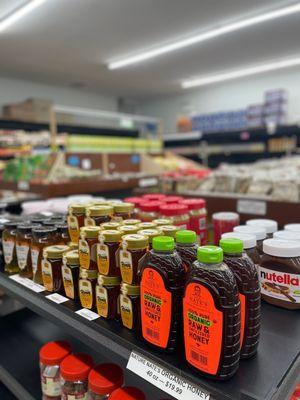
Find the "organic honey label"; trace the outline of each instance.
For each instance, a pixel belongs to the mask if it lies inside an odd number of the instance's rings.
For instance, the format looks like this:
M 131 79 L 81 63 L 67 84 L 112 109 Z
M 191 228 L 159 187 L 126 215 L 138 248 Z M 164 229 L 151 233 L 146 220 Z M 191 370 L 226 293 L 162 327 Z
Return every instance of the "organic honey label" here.
M 108 314 L 108 296 L 107 289 L 101 286 L 96 285 L 96 301 L 97 311 L 99 315 L 105 318 L 107 318 Z
M 15 246 L 15 242 L 12 240 L 8 240 L 4 239 L 2 243 L 4 256 L 5 262 L 7 264 L 9 264 L 13 259 L 13 254 Z
M 68 228 L 71 241 L 71 242 L 78 243 L 80 235 L 79 226 L 78 221 L 76 216 L 70 215 L 67 218 Z
M 99 273 L 103 275 L 108 275 L 109 273 L 109 250 L 107 245 L 101 243 L 97 245 L 97 262 Z
M 34 246 L 31 246 L 31 256 L 32 266 L 33 274 L 35 275 L 37 271 L 38 267 L 39 254 L 40 252 L 39 248 Z
M 95 221 L 90 217 L 86 217 L 84 220 L 84 225 L 87 226 L 96 226 Z
M 84 279 L 80 279 L 79 282 L 79 291 L 80 301 L 83 308 L 91 309 L 93 306 L 93 292 L 92 285 L 90 281 Z
M 17 243 L 16 248 L 18 264 L 20 270 L 24 270 L 27 264 L 28 260 L 29 249 L 29 245 L 28 244 L 22 245 L 23 244 L 18 245 Z
M 120 250 L 119 254 L 120 260 L 120 267 L 122 279 L 122 281 L 128 284 L 132 284 L 133 280 L 133 272 L 132 257 L 130 252 L 126 250 Z
M 53 292 L 53 277 L 51 263 L 47 260 L 43 259 L 42 262 L 41 267 L 42 265 L 42 276 L 43 284 L 47 291 Z
M 185 351 L 187 361 L 196 368 L 211 375 L 215 375 L 218 370 L 220 360 L 222 344 L 223 324 L 223 313 L 217 309 L 212 295 L 208 289 L 202 285 L 195 283 L 190 283 L 186 288 L 185 295 L 183 301 L 184 333 Z
M 166 288 L 162 276 L 154 269 L 149 267 L 144 269 L 142 276 L 141 284 L 140 288 L 141 292 L 141 307 L 142 329 L 143 337 L 149 342 L 159 347 L 163 348 L 167 348 L 170 332 L 172 312 L 172 295 Z
M 133 327 L 133 313 L 132 304 L 130 298 L 125 295 L 121 294 L 120 297 L 120 305 L 121 317 L 123 325 L 129 329 L 132 329 Z
M 90 263 L 90 251 L 89 246 L 86 240 L 82 240 L 82 238 L 79 242 L 79 255 L 80 267 L 85 269 L 89 269 Z
M 72 275 L 70 267 L 64 266 L 62 268 L 62 275 L 65 292 L 66 296 L 69 298 L 74 299 L 75 295 L 73 278 Z

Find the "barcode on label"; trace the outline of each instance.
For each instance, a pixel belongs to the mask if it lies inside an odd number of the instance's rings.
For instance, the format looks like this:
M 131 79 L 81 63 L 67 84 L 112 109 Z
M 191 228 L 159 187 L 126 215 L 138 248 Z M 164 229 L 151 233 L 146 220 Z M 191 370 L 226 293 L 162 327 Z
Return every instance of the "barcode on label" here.
M 155 331 L 149 328 L 146 328 L 146 332 L 147 336 L 148 336 L 156 340 L 160 340 L 160 336 L 158 331 Z
M 207 365 L 208 361 L 207 357 L 200 354 L 192 350 L 191 351 L 191 358 L 196 361 L 204 365 Z

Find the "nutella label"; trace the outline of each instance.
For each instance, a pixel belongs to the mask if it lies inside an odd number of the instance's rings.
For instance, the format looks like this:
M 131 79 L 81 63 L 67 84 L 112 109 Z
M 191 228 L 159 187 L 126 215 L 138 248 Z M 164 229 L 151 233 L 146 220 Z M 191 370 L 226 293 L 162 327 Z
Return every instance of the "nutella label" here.
M 293 274 L 271 270 L 259 266 L 259 273 L 261 288 L 261 293 L 266 296 L 273 297 L 273 298 L 292 303 L 300 303 L 300 274 Z

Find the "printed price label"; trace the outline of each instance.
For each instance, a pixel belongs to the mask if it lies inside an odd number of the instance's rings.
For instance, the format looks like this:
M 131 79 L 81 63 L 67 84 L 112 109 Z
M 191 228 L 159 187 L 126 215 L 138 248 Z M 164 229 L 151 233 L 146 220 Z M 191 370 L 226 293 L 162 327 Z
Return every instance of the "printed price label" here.
M 158 179 L 153 177 L 154 178 L 143 178 L 139 180 L 139 187 L 147 187 L 156 186 L 158 183 Z
M 77 314 L 90 321 L 94 320 L 99 318 L 99 315 L 96 313 L 87 309 L 83 308 L 75 312 Z
M 31 279 L 21 277 L 19 274 L 16 274 L 9 277 L 9 278 L 17 282 L 31 290 L 37 293 L 39 293 L 45 291 L 45 290 L 44 286 L 37 284 L 30 280 Z
M 266 215 L 267 209 L 267 204 L 265 201 L 247 200 L 238 200 L 237 203 L 237 212 L 243 214 L 264 215 Z
M 52 294 L 46 296 L 44 296 L 48 299 L 58 304 L 64 303 L 65 302 L 69 300 L 69 299 L 59 294 L 55 293 L 54 293 Z
M 196 385 L 186 380 L 182 377 L 153 362 L 145 357 L 138 354 L 139 353 L 132 352 L 127 365 L 127 369 L 133 372 L 147 381 L 175 398 L 179 400 L 210 400 L 210 394 Z

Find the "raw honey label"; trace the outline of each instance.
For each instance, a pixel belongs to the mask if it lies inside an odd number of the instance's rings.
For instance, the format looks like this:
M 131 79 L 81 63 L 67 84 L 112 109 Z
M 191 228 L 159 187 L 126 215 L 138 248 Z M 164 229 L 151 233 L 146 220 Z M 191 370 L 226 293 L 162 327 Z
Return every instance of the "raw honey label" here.
M 109 250 L 107 245 L 103 244 L 98 244 L 97 247 L 97 262 L 99 273 L 103 275 L 108 275 L 109 271 Z
M 79 243 L 79 253 L 80 267 L 85 269 L 89 269 L 90 263 L 90 251 L 89 246 L 86 240 L 80 240 Z
M 33 274 L 35 275 L 37 271 L 38 267 L 38 263 L 39 255 L 40 251 L 39 248 L 32 246 L 31 249 L 31 256 L 32 266 Z
M 42 265 L 42 274 L 43 284 L 47 291 L 53 292 L 53 277 L 51 263 L 48 261 L 44 259 L 42 261 L 41 267 Z
M 105 318 L 107 318 L 108 314 L 108 296 L 107 289 L 106 289 L 103 287 L 97 285 L 96 288 L 96 299 L 97 311 L 99 315 Z
M 172 312 L 172 295 L 166 288 L 162 277 L 154 268 L 145 268 L 142 275 L 141 285 L 140 289 L 141 293 L 141 308 L 142 330 L 143 337 L 149 342 L 159 347 L 163 348 L 167 348 L 170 332 Z
M 120 250 L 119 254 L 120 260 L 120 266 L 121 274 L 123 282 L 127 283 L 128 284 L 132 284 L 133 280 L 133 270 L 132 257 L 130 252 L 126 250 Z
M 80 301 L 83 308 L 91 309 L 93 306 L 93 292 L 92 285 L 90 281 L 84 279 L 80 279 L 79 282 L 79 289 Z
M 7 264 L 9 264 L 13 259 L 13 255 L 15 244 L 16 243 L 12 240 L 3 240 L 2 244 L 3 248 L 4 257 L 6 265 Z
M 65 292 L 66 296 L 69 298 L 74 299 L 75 296 L 74 285 L 72 274 L 70 268 L 66 266 L 63 266 L 62 269 L 62 275 Z
M 219 365 L 222 345 L 223 323 L 223 313 L 216 308 L 214 300 L 208 289 L 201 285 L 196 283 L 190 283 L 186 288 L 183 305 L 185 354 L 187 361 L 196 368 L 212 375 L 216 375 Z
M 17 255 L 18 265 L 21 270 L 24 270 L 26 266 L 28 261 L 29 247 L 28 245 L 16 245 L 16 249 Z
M 246 299 L 245 295 L 241 294 L 239 294 L 240 303 L 241 317 L 241 325 L 240 342 L 240 347 L 242 347 L 244 338 L 245 328 L 246 309 Z
M 84 225 L 87 226 L 94 226 L 96 225 L 94 220 L 90 217 L 86 217 L 84 220 Z
M 130 298 L 125 295 L 120 294 L 120 305 L 121 317 L 123 325 L 129 329 L 132 329 L 133 327 L 133 313 L 132 304 Z
M 70 236 L 71 242 L 78 243 L 80 234 L 78 221 L 76 216 L 70 215 L 67 218 L 69 234 Z

